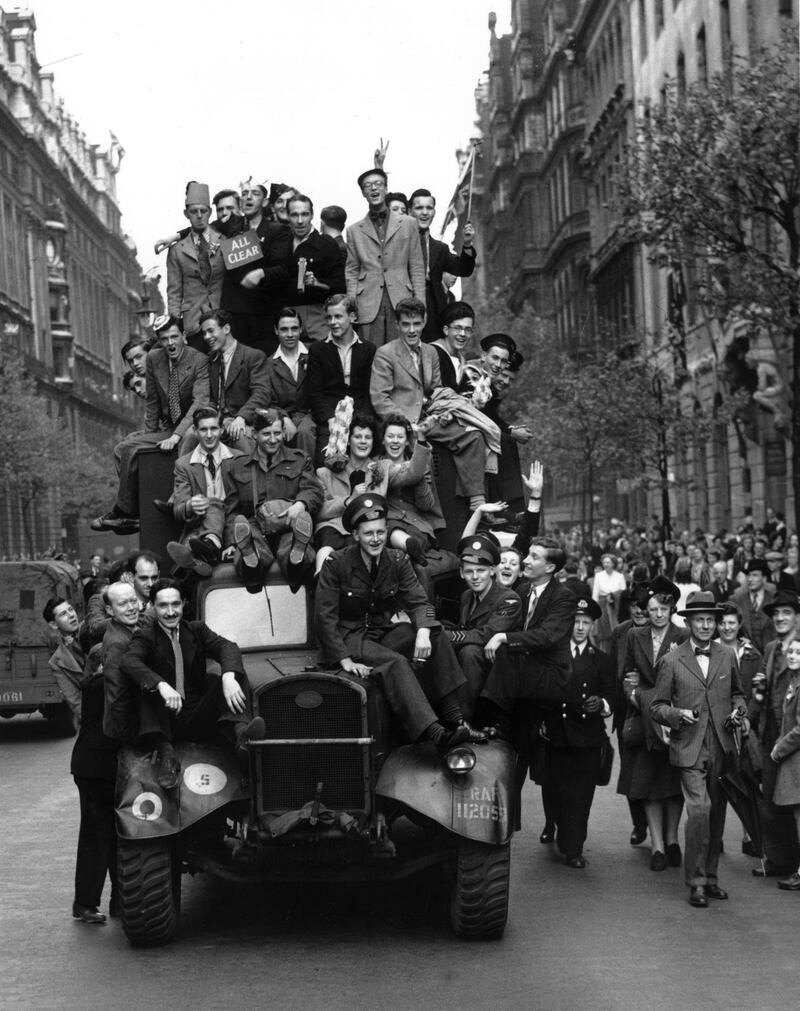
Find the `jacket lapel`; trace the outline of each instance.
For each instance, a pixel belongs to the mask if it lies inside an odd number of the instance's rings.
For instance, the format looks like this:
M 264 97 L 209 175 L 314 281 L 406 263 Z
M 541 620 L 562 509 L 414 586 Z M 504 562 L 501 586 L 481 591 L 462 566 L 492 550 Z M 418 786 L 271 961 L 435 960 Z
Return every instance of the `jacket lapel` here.
M 411 354 L 404 340 L 401 337 L 398 343 L 398 361 L 411 377 L 418 385 L 422 385 L 422 379 L 418 370 L 414 364 Z
M 226 390 L 236 378 L 243 365 L 243 352 L 240 344 L 235 349 L 225 382 Z
M 679 655 L 681 660 L 687 669 L 705 686 L 707 680 L 704 678 L 698 662 L 693 652 L 689 640 L 679 647 Z
M 390 239 L 400 227 L 400 218 L 391 212 L 388 212 L 384 240 L 384 245 L 388 243 Z

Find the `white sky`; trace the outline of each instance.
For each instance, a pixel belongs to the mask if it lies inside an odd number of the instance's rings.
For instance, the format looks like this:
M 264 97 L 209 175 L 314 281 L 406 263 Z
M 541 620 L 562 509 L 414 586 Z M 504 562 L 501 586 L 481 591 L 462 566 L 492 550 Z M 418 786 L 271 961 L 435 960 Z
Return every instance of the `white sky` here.
M 214 0 L 31 0 L 37 24 L 37 56 L 55 75 L 55 88 L 92 143 L 105 144 L 112 129 L 126 150 L 117 184 L 124 229 L 134 238 L 144 270 L 166 259 L 152 254 L 153 240 L 185 224 L 182 213 L 185 182 L 192 177 L 209 183 L 212 193 L 250 176 L 294 184 L 312 196 L 316 211 L 329 202 L 344 206 L 351 221 L 364 216 L 365 206 L 354 180 L 370 164 L 379 137 L 391 138 L 386 162 L 392 189 L 430 188 L 438 200 L 437 232 L 458 176 L 454 150 L 468 141 L 474 122 L 474 87 L 488 64 L 488 11 L 498 11 L 498 33 L 509 30 L 510 0 L 409 0 L 397 5 L 381 0 L 297 0 L 293 3 L 232 4 Z

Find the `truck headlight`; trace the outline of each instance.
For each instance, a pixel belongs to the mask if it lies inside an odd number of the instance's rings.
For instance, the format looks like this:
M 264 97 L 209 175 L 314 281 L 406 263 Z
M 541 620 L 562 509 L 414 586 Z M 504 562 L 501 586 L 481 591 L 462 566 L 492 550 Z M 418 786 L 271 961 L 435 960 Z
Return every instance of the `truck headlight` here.
M 474 752 L 471 748 L 464 745 L 458 745 L 448 751 L 445 759 L 448 769 L 452 772 L 459 775 L 468 773 L 476 766 L 476 757 Z

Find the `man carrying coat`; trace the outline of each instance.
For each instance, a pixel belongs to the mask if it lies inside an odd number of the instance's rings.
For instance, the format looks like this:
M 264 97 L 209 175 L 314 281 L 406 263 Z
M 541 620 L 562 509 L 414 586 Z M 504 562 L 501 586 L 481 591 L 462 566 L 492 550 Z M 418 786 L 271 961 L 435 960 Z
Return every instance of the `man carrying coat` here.
M 689 903 L 696 908 L 707 908 L 709 898 L 725 900 L 729 894 L 718 885 L 717 872 L 727 801 L 719 783 L 725 754 L 733 750 L 732 726 L 744 724 L 745 700 L 740 684 L 738 662 L 732 651 L 712 640 L 721 612 L 711 591 L 700 591 L 691 595 L 684 610 L 677 612 L 688 621 L 690 638 L 663 657 L 659 664 L 655 689 L 650 711 L 653 720 L 670 728 L 670 762 L 679 769 L 687 816 L 684 853 L 685 882 L 690 889 Z

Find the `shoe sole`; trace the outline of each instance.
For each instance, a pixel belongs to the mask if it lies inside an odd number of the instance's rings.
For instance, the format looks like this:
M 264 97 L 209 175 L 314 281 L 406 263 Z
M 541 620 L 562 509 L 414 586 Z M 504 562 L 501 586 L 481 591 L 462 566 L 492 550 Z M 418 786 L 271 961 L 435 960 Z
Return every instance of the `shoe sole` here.
M 243 564 L 248 568 L 255 569 L 258 564 L 258 556 L 253 543 L 252 533 L 249 523 L 246 518 L 240 515 L 235 518 L 234 525 L 234 542 L 241 555 Z
M 307 513 L 303 513 L 296 520 L 293 527 L 293 539 L 289 557 L 289 563 L 296 566 L 301 565 L 305 557 L 305 549 L 311 538 L 313 530 L 313 524 L 311 518 Z
M 211 574 L 211 567 L 206 562 L 196 558 L 188 547 L 177 542 L 169 542 L 167 545 L 167 551 L 171 559 L 176 565 L 189 571 L 195 572 L 199 576 L 203 578 L 208 578 Z

